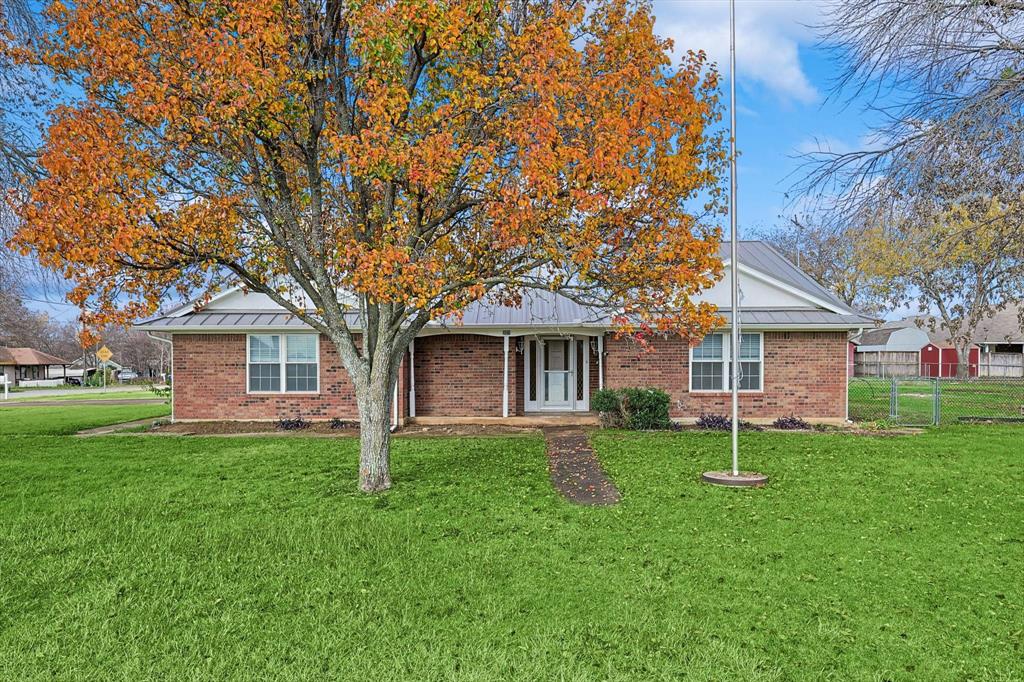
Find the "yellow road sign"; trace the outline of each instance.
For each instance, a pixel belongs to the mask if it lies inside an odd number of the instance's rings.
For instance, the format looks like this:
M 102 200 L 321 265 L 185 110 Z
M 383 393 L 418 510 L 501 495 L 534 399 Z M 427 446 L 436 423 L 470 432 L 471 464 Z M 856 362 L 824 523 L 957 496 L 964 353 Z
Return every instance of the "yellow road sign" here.
M 104 363 L 108 362 L 112 358 L 113 354 L 104 344 L 97 352 L 96 355 L 99 360 Z

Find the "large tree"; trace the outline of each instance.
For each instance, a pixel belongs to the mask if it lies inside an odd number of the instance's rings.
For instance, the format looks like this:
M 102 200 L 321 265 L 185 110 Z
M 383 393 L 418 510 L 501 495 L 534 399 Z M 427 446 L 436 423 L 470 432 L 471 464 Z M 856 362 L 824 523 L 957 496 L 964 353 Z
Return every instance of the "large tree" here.
M 1018 195 L 1014 204 L 991 197 L 959 197 L 946 203 L 932 196 L 914 203 L 915 210 L 866 232 L 858 250 L 859 270 L 877 279 L 877 289 L 892 307 L 917 307 L 922 314 L 918 323 L 946 333 L 958 352 L 958 376 L 967 377 L 969 370 L 969 353 L 977 328 L 993 313 L 1020 299 L 1024 290 L 1024 257 L 1020 245 L 1024 225 L 1020 203 L 1023 199 Z
M 645 2 L 602 0 L 588 4 L 542 0 L 174 0 L 81 0 L 67 6 L 54 1 L 47 14 L 55 27 L 36 56 L 84 97 L 55 111 L 40 163 L 46 176 L 34 184 L 15 243 L 74 281 L 71 299 L 85 307 L 90 325 L 124 321 L 155 311 L 167 292 L 212 291 L 234 281 L 266 295 L 332 341 L 353 381 L 361 422 L 360 487 L 367 492 L 389 488 L 389 397 L 408 343 L 431 319 L 454 314 L 483 297 L 514 304 L 526 288 L 545 288 L 615 311 L 626 331 L 653 329 L 701 334 L 715 321 L 714 310 L 691 299 L 720 276 L 715 220 L 720 211 L 719 175 L 725 156 L 718 120 L 717 78 L 701 53 L 689 52 L 675 68 L 667 58 L 669 43 L 655 36 L 650 8 Z
M 829 5 L 822 41 L 834 47 L 840 69 L 835 96 L 864 100 L 877 125 L 865 139 L 863 148 L 847 152 L 822 151 L 808 156 L 807 175 L 798 188 L 821 202 L 833 228 L 866 219 L 873 235 L 859 242 L 866 247 L 857 261 L 882 282 L 886 299 L 893 305 L 918 305 L 948 330 L 963 353 L 977 323 L 1003 307 L 1024 300 L 1019 274 L 1024 253 L 1024 203 L 1020 202 L 1024 178 L 1024 4 L 1018 0 L 928 0 L 838 0 Z
M 796 214 L 788 217 L 785 223 L 772 229 L 762 230 L 757 236 L 772 246 L 849 306 L 866 313 L 878 312 L 882 304 L 875 285 L 875 278 L 861 267 L 859 249 L 868 226 L 854 223 L 835 224 L 812 214 L 801 215 Z

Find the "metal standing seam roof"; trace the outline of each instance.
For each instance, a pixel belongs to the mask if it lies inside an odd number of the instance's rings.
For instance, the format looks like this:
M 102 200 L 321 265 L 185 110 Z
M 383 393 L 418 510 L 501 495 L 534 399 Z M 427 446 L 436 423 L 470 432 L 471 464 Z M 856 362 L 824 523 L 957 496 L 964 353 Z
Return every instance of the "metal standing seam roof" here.
M 824 300 L 849 313 L 857 312 L 842 301 L 833 293 L 820 284 L 805 272 L 799 269 L 770 245 L 761 241 L 739 241 L 738 248 L 740 264 L 750 267 L 787 284 L 805 293 Z M 730 259 L 729 245 L 723 242 L 719 250 L 719 256 L 724 262 Z
M 841 312 L 809 307 L 805 309 L 746 309 L 741 311 L 741 325 L 845 326 L 851 328 L 872 326 L 875 321 L 856 312 L 765 243 L 757 241 L 743 241 L 739 243 L 739 262 L 807 294 L 826 301 Z M 537 327 L 609 327 L 611 323 L 609 312 L 585 306 L 555 292 L 531 289 L 525 293 L 520 307 L 500 306 L 483 300 L 470 304 L 463 313 L 461 322 L 431 322 L 430 327 L 470 328 Z M 254 312 L 239 310 L 206 310 L 173 317 L 166 315 L 139 322 L 136 327 L 151 331 L 201 331 L 219 329 L 309 329 L 309 326 L 290 313 L 282 311 Z M 722 244 L 719 257 L 728 258 L 728 245 Z M 348 322 L 354 326 L 358 317 L 352 312 Z M 719 310 L 728 323 L 730 316 L 728 310 Z

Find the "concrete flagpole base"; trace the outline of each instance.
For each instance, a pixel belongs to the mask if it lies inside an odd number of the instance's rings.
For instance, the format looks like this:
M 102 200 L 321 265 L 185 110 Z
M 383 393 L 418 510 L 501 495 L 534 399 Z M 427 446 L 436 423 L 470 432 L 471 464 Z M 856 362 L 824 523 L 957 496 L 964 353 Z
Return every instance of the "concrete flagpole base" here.
M 702 474 L 701 479 L 703 482 L 715 485 L 734 487 L 762 487 L 768 484 L 768 476 L 766 475 L 754 472 L 741 472 L 735 477 L 731 471 L 709 471 Z

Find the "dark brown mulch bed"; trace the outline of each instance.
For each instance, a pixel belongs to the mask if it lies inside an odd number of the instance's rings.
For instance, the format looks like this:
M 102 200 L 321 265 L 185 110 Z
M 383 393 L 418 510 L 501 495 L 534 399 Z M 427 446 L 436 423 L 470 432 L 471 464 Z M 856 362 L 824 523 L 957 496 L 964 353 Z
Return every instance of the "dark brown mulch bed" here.
M 554 487 L 565 497 L 573 502 L 588 505 L 611 505 L 620 501 L 621 494 L 602 469 L 585 433 L 578 429 L 563 429 L 550 428 L 544 429 L 549 463 L 549 473 Z
M 151 433 L 186 435 L 239 435 L 243 434 L 264 435 L 309 436 L 341 436 L 350 437 L 359 435 L 358 425 L 347 422 L 343 428 L 332 428 L 331 423 L 327 421 L 310 422 L 306 428 L 284 430 L 277 428 L 277 422 L 243 421 L 210 421 L 206 422 L 181 422 L 162 424 L 150 429 Z M 425 426 L 410 425 L 402 428 L 395 432 L 395 436 L 406 437 L 496 436 L 523 435 L 535 435 L 538 429 L 512 426 L 463 424 L 465 425 L 449 425 Z

